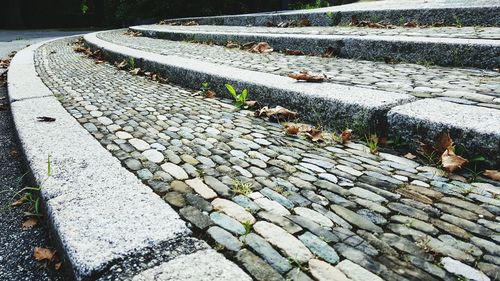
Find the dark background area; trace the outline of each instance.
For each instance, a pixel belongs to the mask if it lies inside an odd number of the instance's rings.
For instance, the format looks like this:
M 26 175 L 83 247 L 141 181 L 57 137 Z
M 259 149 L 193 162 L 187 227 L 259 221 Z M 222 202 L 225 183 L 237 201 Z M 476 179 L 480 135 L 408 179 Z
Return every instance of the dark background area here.
M 4 0 L 2 4 L 2 15 L 0 19 L 0 29 L 77 28 L 102 27 L 114 27 L 127 26 L 131 24 L 148 23 L 168 18 L 247 13 L 282 10 L 292 8 L 310 8 L 354 2 L 357 0 Z

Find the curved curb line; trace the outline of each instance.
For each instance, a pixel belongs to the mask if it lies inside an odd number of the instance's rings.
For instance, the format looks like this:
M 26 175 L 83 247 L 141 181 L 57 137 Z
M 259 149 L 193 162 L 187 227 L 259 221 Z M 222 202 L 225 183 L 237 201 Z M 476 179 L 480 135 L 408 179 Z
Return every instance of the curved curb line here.
M 213 42 L 220 45 L 224 45 L 229 41 L 242 43 L 249 42 L 267 42 L 276 50 L 299 50 L 309 54 L 322 55 L 326 49 L 333 48 L 339 58 L 369 60 L 379 60 L 385 57 L 409 63 L 417 63 L 426 61 L 436 65 L 445 66 L 474 67 L 492 69 L 498 66 L 497 54 L 500 50 L 499 40 L 487 39 L 455 38 L 396 35 L 350 34 L 341 35 L 333 34 L 304 34 L 286 33 L 286 29 L 281 33 L 270 33 L 248 30 L 243 32 L 231 30 L 196 30 L 196 26 L 190 30 L 175 29 L 164 25 L 143 25 L 129 27 L 133 31 L 140 32 L 148 37 L 177 41 Z
M 230 83 L 240 90 L 245 88 L 249 90 L 251 99 L 256 99 L 264 105 L 280 105 L 299 112 L 304 121 L 316 122 L 319 117 L 323 120 L 329 120 L 325 125 L 333 127 L 344 127 L 359 124 L 375 131 L 383 132 L 386 128 L 386 114 L 391 107 L 414 101 L 414 97 L 408 95 L 330 83 L 302 83 L 288 77 L 238 68 L 192 59 L 148 52 L 114 44 L 98 38 L 96 32 L 84 35 L 85 42 L 93 48 L 98 48 L 104 51 L 110 60 L 117 60 L 134 58 L 136 66 L 165 75 L 172 82 L 190 88 L 198 88 L 204 82 L 209 82 L 213 90 L 223 96 L 230 98 L 224 86 L 225 83 Z
M 190 234 L 189 230 L 174 210 L 129 172 L 91 135 L 64 109 L 37 75 L 34 64 L 34 51 L 44 43 L 40 43 L 31 46 L 17 53 L 11 63 L 8 75 L 8 87 L 13 117 L 23 149 L 36 181 L 42 189 L 41 194 L 46 205 L 47 215 L 71 268 L 73 278 L 80 280 L 90 279 L 115 260 L 125 257 L 141 249 Z M 38 116 L 49 116 L 55 118 L 55 122 L 36 122 Z M 48 161 L 50 165 L 50 176 L 48 172 Z

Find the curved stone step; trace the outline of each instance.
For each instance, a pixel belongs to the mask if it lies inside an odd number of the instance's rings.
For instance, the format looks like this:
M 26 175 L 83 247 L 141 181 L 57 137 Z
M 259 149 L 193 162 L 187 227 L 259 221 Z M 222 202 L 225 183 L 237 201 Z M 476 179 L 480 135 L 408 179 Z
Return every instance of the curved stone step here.
M 290 73 L 304 70 L 308 70 L 325 74 L 327 78 L 324 83 L 332 83 L 406 94 L 412 95 L 418 98 L 437 98 L 457 103 L 500 109 L 500 72 L 468 68 L 454 68 L 434 66 L 423 64 L 419 65 L 406 63 L 390 64 L 383 62 L 309 56 L 296 56 L 278 52 L 274 52 L 266 54 L 258 54 L 236 48 L 227 48 L 223 46 L 157 39 L 145 37 L 126 36 L 124 29 L 97 33 L 98 38 L 115 44 L 162 55 L 172 55 L 199 60 L 232 67 L 278 75 L 286 77 Z
M 70 39 L 42 46 L 35 54 L 36 69 L 43 82 L 56 93 L 65 109 L 129 170 L 164 197 L 188 221 L 201 237 L 206 238 L 257 280 L 314 279 L 332 273 L 343 278 L 366 280 L 450 280 L 462 275 L 486 280 L 495 278 L 495 260 L 498 255 L 495 218 L 498 213 L 498 182 L 468 183 L 465 178 L 454 176 L 447 177 L 443 171 L 420 162 L 387 153 L 371 154 L 365 145 L 354 140 L 344 145 L 333 143 L 318 144 L 287 135 L 282 126 L 254 116 L 249 110 L 234 111 L 231 101 L 219 98 L 209 98 L 193 95 L 195 91 L 169 83 L 159 83 L 146 77 L 119 70 L 111 64 L 99 63 L 73 51 Z M 121 280 L 165 280 L 191 275 L 195 280 L 218 279 L 214 274 L 227 266 L 211 253 L 199 251 L 164 264 L 155 265 L 139 274 L 123 274 Z M 142 151 L 148 144 L 166 157 L 161 161 Z M 131 260 L 132 265 L 150 264 L 150 259 L 144 256 Z M 116 275 L 105 275 L 99 280 L 120 280 Z M 155 253 L 170 253 L 175 246 L 166 250 L 160 247 Z M 443 268 L 434 265 L 442 260 L 447 262 Z M 119 264 L 112 268 L 121 273 L 123 267 Z M 307 265 L 309 270 L 304 271 L 299 263 Z M 235 197 L 230 190 L 241 193 Z M 141 164 L 130 165 L 135 160 Z
M 189 18 L 167 20 L 166 22 L 185 22 L 194 21 L 204 25 L 223 25 L 244 26 L 248 25 L 261 26 L 275 25 L 284 21 L 309 19 L 312 25 L 325 26 L 349 24 L 354 16 L 359 20 L 382 21 L 400 25 L 409 21 L 415 21 L 425 24 L 430 24 L 442 21 L 447 24 L 458 24 L 466 26 L 498 26 L 500 22 L 500 6 L 497 0 L 477 0 L 473 1 L 461 0 L 387 0 L 385 1 L 370 1 L 316 9 L 249 14 L 224 16 Z
M 377 29 L 344 27 L 310 28 L 305 29 L 299 28 L 289 30 L 285 28 L 209 26 L 190 26 L 147 25 L 130 27 L 132 31 L 140 32 L 146 36 L 164 39 L 181 41 L 212 42 L 223 46 L 229 41 L 243 44 L 249 42 L 268 42 L 276 51 L 298 50 L 307 54 L 322 55 L 329 48 L 335 56 L 354 59 L 399 61 L 413 63 L 425 62 L 438 65 L 449 66 L 467 66 L 493 69 L 500 65 L 500 40 L 482 39 L 477 35 L 460 31 L 460 29 L 434 29 L 413 30 L 410 34 L 401 28 L 389 31 L 381 31 Z M 489 38 L 500 39 L 500 28 L 491 28 Z M 450 33 L 454 33 L 456 38 L 450 38 Z
M 354 127 L 360 131 L 369 131 L 387 134 L 386 114 L 389 109 L 397 105 L 409 102 L 416 98 L 409 95 L 329 83 L 301 83 L 287 77 L 237 68 L 176 56 L 162 55 L 122 46 L 99 39 L 96 33 L 84 35 L 85 42 L 94 48 L 99 48 L 105 52 L 109 59 L 118 61 L 124 59 L 135 58 L 135 66 L 162 73 L 172 82 L 186 87 L 197 88 L 204 82 L 209 82 L 211 86 L 218 94 L 230 97 L 225 88 L 224 83 L 230 83 L 240 90 L 247 88 L 252 98 L 263 104 L 280 105 L 299 112 L 304 119 L 314 123 L 321 119 L 325 126 L 337 128 Z
M 191 232 L 179 215 L 148 187 L 130 172 L 64 109 L 53 94 L 55 90 L 46 86 L 35 71 L 34 51 L 44 44 L 39 43 L 18 52 L 11 62 L 8 74 L 8 89 L 13 117 L 22 147 L 35 180 L 39 187 L 44 208 L 59 248 L 58 253 L 70 280 L 124 280 L 143 271 L 153 266 L 174 266 L 181 261 L 186 266 L 198 268 L 198 264 L 189 264 L 190 256 L 211 255 L 211 260 L 204 260 L 205 266 L 199 274 L 228 281 L 237 276 L 243 280 L 251 280 L 241 269 L 210 248 L 205 242 L 190 237 Z M 40 115 L 55 118 L 54 122 L 40 122 L 36 120 Z M 219 266 L 223 269 L 213 273 L 212 269 Z M 193 280 L 186 276 L 179 280 Z M 144 264 L 145 258 L 150 263 Z

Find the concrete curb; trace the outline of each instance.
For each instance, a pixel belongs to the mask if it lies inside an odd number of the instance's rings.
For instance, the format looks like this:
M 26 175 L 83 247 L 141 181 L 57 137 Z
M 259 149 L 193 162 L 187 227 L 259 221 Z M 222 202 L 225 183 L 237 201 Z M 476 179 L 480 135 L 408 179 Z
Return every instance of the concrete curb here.
M 228 41 L 244 43 L 249 42 L 267 42 L 277 51 L 294 50 L 300 50 L 308 54 L 322 55 L 327 48 L 333 48 L 338 56 L 342 58 L 373 60 L 380 60 L 387 58 L 411 63 L 428 62 L 436 65 L 449 66 L 463 66 L 485 68 L 494 68 L 500 64 L 500 59 L 497 55 L 500 51 L 500 44 L 497 40 L 479 39 L 471 39 L 428 37 L 365 35 L 315 35 L 287 34 L 284 27 L 283 34 L 226 32 L 217 32 L 197 31 L 195 26 L 192 31 L 179 31 L 163 25 L 130 26 L 131 30 L 140 32 L 149 37 L 179 41 L 213 42 L 220 45 L 225 45 Z
M 465 26 L 485 25 L 492 26 L 498 26 L 500 23 L 500 5 L 481 5 L 475 1 L 469 1 L 468 5 L 464 7 L 462 3 L 457 2 L 456 6 L 432 6 L 432 1 L 420 1 L 416 0 L 409 4 L 403 2 L 397 7 L 393 7 L 383 8 L 384 3 L 381 3 L 382 8 L 373 3 L 343 5 L 317 9 L 289 11 L 223 16 L 185 18 L 168 20 L 165 22 L 184 22 L 195 21 L 202 25 L 221 25 L 244 26 L 248 25 L 259 26 L 266 26 L 286 21 L 299 20 L 306 18 L 310 20 L 312 25 L 319 26 L 328 26 L 346 24 L 350 23 L 353 16 L 360 20 L 373 20 L 382 21 L 397 25 L 401 25 L 401 19 L 408 21 L 416 21 L 422 24 L 430 24 L 442 21 L 447 24 L 456 24 L 458 20 Z
M 48 219 L 57 238 L 60 250 L 72 278 L 78 280 L 93 280 L 100 276 L 108 274 L 107 270 L 118 263 L 125 264 L 128 257 L 150 248 L 170 246 L 175 248 L 176 255 L 159 260 L 165 262 L 173 262 L 184 255 L 209 248 L 203 241 L 201 246 L 176 247 L 178 239 L 189 236 L 191 232 L 173 209 L 121 165 L 119 161 L 115 158 L 64 109 L 37 75 L 33 59 L 34 51 L 44 43 L 40 43 L 29 47 L 17 53 L 11 63 L 8 78 L 8 89 L 11 101 L 12 112 L 20 140 L 33 175 L 36 181 L 42 189 L 41 193 Z M 245 280 L 247 276 L 241 269 L 218 254 L 213 253 L 220 256 L 219 262 L 227 263 L 225 272 L 221 273 L 222 280 L 230 280 L 225 277 L 237 274 Z M 38 116 L 47 116 L 56 118 L 55 122 L 36 122 Z M 196 239 L 187 245 L 194 245 Z M 212 263 L 217 261 L 206 260 L 205 262 Z
M 190 88 L 199 88 L 202 82 L 209 82 L 211 87 L 221 96 L 230 97 L 224 86 L 225 83 L 230 83 L 240 90 L 248 87 L 250 99 L 255 99 L 264 104 L 280 105 L 299 112 L 303 120 L 313 122 L 328 120 L 324 124 L 329 127 L 340 128 L 350 127 L 363 131 L 367 130 L 376 131 L 384 134 L 387 128 L 386 119 L 386 113 L 391 107 L 416 100 L 411 96 L 407 95 L 328 83 L 301 83 L 287 77 L 214 64 L 202 61 L 174 56 L 166 56 L 138 50 L 111 43 L 97 38 L 96 33 L 84 35 L 85 42 L 93 48 L 98 48 L 104 51 L 110 60 L 135 59 L 135 65 L 151 71 L 155 71 L 163 74 L 172 82 Z
M 456 145 L 465 148 L 466 156 L 471 157 L 481 155 L 492 161 L 492 167 L 500 165 L 500 110 L 467 105 L 463 105 L 435 99 L 425 99 L 411 103 L 395 107 L 390 110 L 388 114 L 388 120 L 391 132 L 396 132 L 408 143 L 416 144 L 416 140 L 420 140 L 426 143 L 432 143 L 443 132 L 449 132 Z

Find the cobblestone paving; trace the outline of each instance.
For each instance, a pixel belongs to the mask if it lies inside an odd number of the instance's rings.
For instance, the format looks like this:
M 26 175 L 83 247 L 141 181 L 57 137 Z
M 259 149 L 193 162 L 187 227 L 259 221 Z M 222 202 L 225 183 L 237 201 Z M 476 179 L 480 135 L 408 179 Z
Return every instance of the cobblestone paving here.
M 323 26 L 305 27 L 294 27 L 288 28 L 272 27 L 250 26 L 224 26 L 220 25 L 216 26 L 212 25 L 187 26 L 151 25 L 154 29 L 160 29 L 176 31 L 199 32 L 221 32 L 240 33 L 293 34 L 316 35 L 332 35 L 379 36 L 398 36 L 421 37 L 453 38 L 476 39 L 500 39 L 500 28 L 494 27 L 446 27 L 424 28 L 407 28 L 403 27 L 387 28 L 377 28 L 341 26 L 321 27 Z
M 67 40 L 51 43 L 38 50 L 35 58 L 39 75 L 60 99 L 63 105 L 93 136 L 128 168 L 173 206 L 199 236 L 208 240 L 213 247 L 223 252 L 258 280 L 454 280 L 494 280 L 499 276 L 500 256 L 500 243 L 498 216 L 500 212 L 500 182 L 467 184 L 462 177 L 447 178 L 440 170 L 389 154 L 371 155 L 363 145 L 356 143 L 345 145 L 319 145 L 285 135 L 280 125 L 254 118 L 249 111 L 236 111 L 227 100 L 194 98 L 191 91 L 172 85 L 155 83 L 143 77 L 133 76 L 107 64 L 98 64 L 73 52 Z
M 302 70 L 308 70 L 328 74 L 328 82 L 409 94 L 423 98 L 437 98 L 458 103 L 482 106 L 500 109 L 500 73 L 486 70 L 467 68 L 467 69 L 426 66 L 414 64 L 387 64 L 379 62 L 334 58 L 326 58 L 306 56 L 289 56 L 281 53 L 261 54 L 253 54 L 245 51 L 217 46 L 213 46 L 140 37 L 123 36 L 124 30 L 98 33 L 98 38 L 114 43 L 145 51 L 167 55 L 173 55 L 206 61 L 251 70 L 283 75 Z

